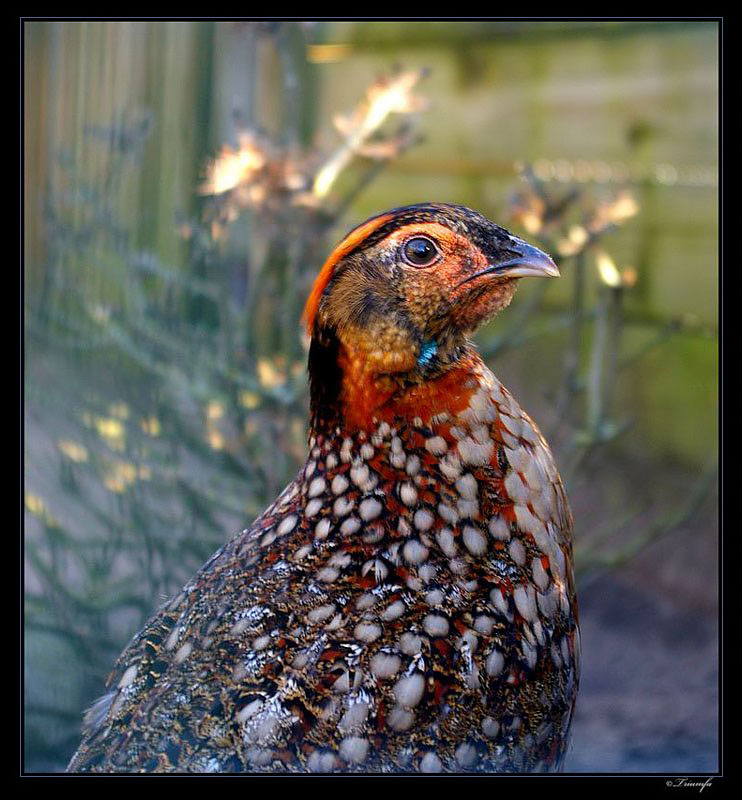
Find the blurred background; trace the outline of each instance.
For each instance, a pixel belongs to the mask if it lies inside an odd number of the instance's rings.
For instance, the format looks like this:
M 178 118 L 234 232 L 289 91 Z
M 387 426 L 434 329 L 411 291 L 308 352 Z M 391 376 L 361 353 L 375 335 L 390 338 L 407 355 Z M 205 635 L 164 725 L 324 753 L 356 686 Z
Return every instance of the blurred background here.
M 698 772 L 718 769 L 717 314 L 718 29 L 715 23 L 439 22 L 28 22 L 24 23 L 25 449 L 25 770 L 62 771 L 79 741 L 81 713 L 102 692 L 105 677 L 123 646 L 166 597 L 177 591 L 212 552 L 253 520 L 293 477 L 306 452 L 306 343 L 299 322 L 303 301 L 327 253 L 346 231 L 374 213 L 412 202 L 437 201 L 467 204 L 554 254 L 563 279 L 522 285 L 511 308 L 476 336 L 486 361 L 542 427 L 555 450 L 573 505 L 583 648 L 583 676 L 568 772 Z

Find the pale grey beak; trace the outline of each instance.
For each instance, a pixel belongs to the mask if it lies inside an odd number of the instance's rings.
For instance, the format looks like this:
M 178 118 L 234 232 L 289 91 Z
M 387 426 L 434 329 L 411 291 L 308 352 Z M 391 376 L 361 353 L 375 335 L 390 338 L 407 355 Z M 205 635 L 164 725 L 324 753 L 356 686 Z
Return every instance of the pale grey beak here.
M 518 256 L 499 263 L 493 264 L 463 280 L 459 285 L 466 283 L 488 274 L 498 277 L 518 278 L 525 277 L 560 277 L 560 271 L 549 255 L 529 244 L 513 237 L 516 247 L 510 248 L 520 252 Z

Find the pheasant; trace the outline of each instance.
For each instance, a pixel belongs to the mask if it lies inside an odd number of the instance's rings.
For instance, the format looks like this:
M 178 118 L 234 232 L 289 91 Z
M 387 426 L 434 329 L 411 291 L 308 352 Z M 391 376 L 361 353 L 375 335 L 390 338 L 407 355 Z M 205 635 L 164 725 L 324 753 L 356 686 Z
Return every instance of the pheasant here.
M 303 315 L 309 332 L 310 426 L 307 461 L 283 493 L 253 524 L 222 547 L 134 638 L 114 665 L 105 694 L 85 715 L 83 740 L 67 770 L 85 772 L 542 772 L 562 769 L 578 687 L 579 633 L 571 553 L 572 515 L 552 454 L 537 426 L 483 362 L 467 336 L 510 303 L 520 277 L 560 275 L 551 258 L 470 209 L 457 205 L 419 204 L 376 215 L 349 233 L 321 267 Z

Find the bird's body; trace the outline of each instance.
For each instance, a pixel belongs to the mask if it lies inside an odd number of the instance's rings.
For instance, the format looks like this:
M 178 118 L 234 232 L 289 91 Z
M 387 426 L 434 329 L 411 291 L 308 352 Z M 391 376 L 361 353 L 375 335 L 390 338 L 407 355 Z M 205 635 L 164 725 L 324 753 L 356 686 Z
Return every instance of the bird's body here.
M 449 206 L 417 206 L 376 217 L 349 235 L 326 263 L 307 307 L 311 346 L 312 418 L 307 463 L 279 498 L 248 528 L 224 546 L 134 639 L 113 668 L 106 695 L 88 711 L 84 741 L 69 766 L 72 771 L 527 772 L 561 768 L 577 692 L 579 637 L 571 558 L 571 515 L 553 457 L 537 427 L 481 360 L 462 333 L 507 303 L 513 292 L 476 292 L 486 272 L 438 227 L 475 243 L 488 226 L 510 235 L 466 209 Z M 468 306 L 449 302 L 443 318 L 439 300 L 415 306 L 425 286 L 414 281 L 427 267 L 422 239 L 435 244 L 440 273 L 447 255 L 459 253 Z M 383 252 L 398 251 L 400 230 L 413 278 L 403 273 L 394 284 L 406 303 L 403 324 L 391 299 L 381 299 L 382 315 L 353 300 L 357 290 L 367 299 Z M 500 290 L 525 273 L 501 258 Z M 524 269 L 537 269 L 534 248 Z

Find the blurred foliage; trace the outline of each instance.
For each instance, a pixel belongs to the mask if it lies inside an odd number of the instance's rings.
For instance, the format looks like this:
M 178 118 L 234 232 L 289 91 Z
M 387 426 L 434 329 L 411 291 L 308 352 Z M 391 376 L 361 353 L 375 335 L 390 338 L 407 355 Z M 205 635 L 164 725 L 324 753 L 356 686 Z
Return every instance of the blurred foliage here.
M 227 536 L 254 519 L 293 477 L 305 454 L 307 403 L 305 367 L 306 343 L 297 324 L 308 289 L 329 247 L 329 233 L 384 166 L 417 141 L 415 121 L 427 103 L 416 93 L 422 71 L 398 71 L 374 82 L 353 111 L 333 118 L 338 144 L 329 153 L 299 134 L 276 136 L 246 125 L 205 166 L 195 215 L 171 210 L 186 256 L 182 263 L 170 263 L 154 250 L 142 249 L 120 205 L 129 173 L 141 169 L 142 151 L 154 124 L 151 114 L 123 116 L 109 127 L 86 125 L 77 153 L 61 153 L 54 168 L 66 177 L 45 200 L 46 252 L 42 287 L 27 300 L 26 446 L 36 454 L 26 467 L 36 489 L 26 491 L 26 749 L 35 764 L 61 769 L 78 740 L 80 708 L 101 693 L 105 676 L 126 639 L 152 612 L 157 600 L 174 593 Z M 544 281 L 511 309 L 498 332 L 481 347 L 488 361 L 557 331 L 566 335 L 559 379 L 548 392 L 560 424 L 552 437 L 567 483 L 574 484 L 589 467 L 591 455 L 619 440 L 631 422 L 616 403 L 625 369 L 652 354 L 678 332 L 704 332 L 694 319 L 648 320 L 651 334 L 630 351 L 626 346 L 626 299 L 641 277 L 633 266 L 616 264 L 610 253 L 610 234 L 640 213 L 636 199 L 626 188 L 598 193 L 568 181 L 554 191 L 529 164 L 522 164 L 509 201 L 510 224 L 557 256 L 563 276 L 572 283 L 568 305 L 542 314 L 552 282 Z M 649 542 L 676 529 L 697 510 L 714 480 L 713 465 L 683 508 L 661 509 L 648 517 L 644 507 L 610 519 L 579 540 L 578 566 L 583 577 L 624 562 Z M 87 153 L 98 146 L 106 149 L 105 169 L 91 180 L 82 169 Z M 300 78 L 285 59 L 282 79 L 293 93 Z M 59 421 L 53 432 L 35 423 L 52 415 Z M 280 29 L 262 32 L 282 46 Z M 50 653 L 64 669 L 49 667 Z M 629 533 L 615 544 L 616 531 Z

